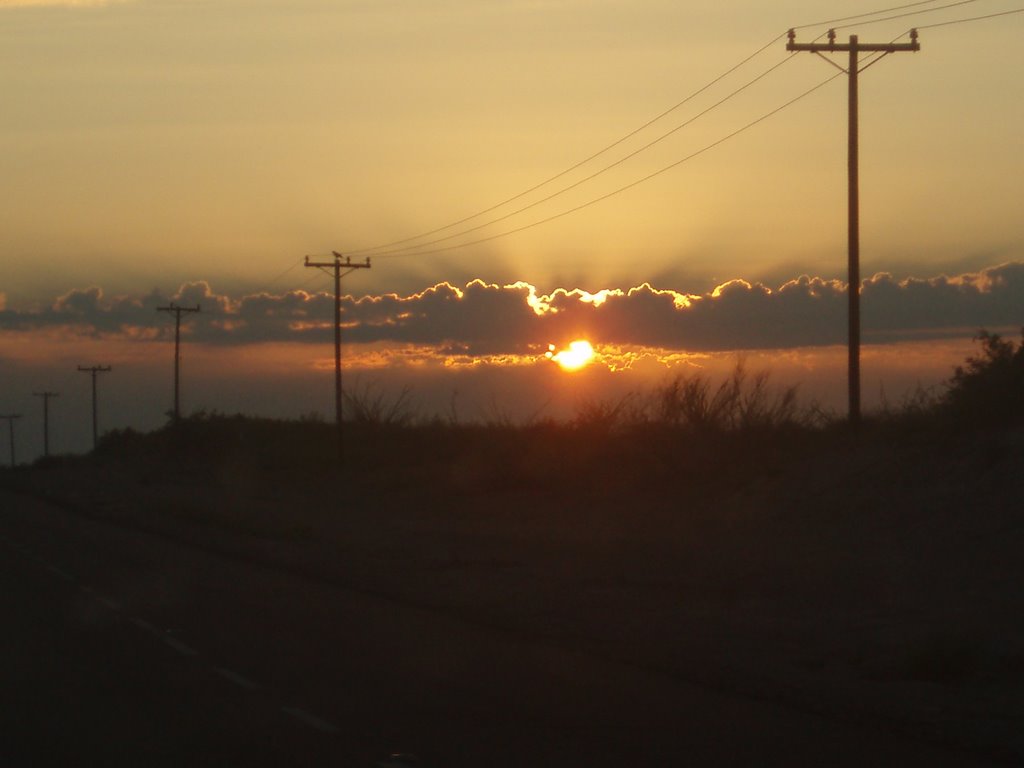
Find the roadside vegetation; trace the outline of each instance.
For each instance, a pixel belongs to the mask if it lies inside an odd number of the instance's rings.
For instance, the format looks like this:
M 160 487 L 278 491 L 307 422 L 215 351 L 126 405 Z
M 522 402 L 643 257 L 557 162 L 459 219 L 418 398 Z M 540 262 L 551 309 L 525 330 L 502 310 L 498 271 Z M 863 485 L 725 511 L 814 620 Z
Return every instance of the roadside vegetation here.
M 344 456 L 339 460 L 337 427 L 317 414 L 283 420 L 201 411 L 147 434 L 130 429 L 108 431 L 92 454 L 39 459 L 30 471 L 0 471 L 0 482 L 52 495 L 74 493 L 101 500 L 128 486 L 152 496 L 146 506 L 199 521 L 275 536 L 314 529 L 306 517 L 344 505 L 371 505 L 384 498 L 443 508 L 455 498 L 513 497 L 576 508 L 618 499 L 641 508 L 669 503 L 681 493 L 714 504 L 731 495 L 777 482 L 793 482 L 807 466 L 823 477 L 857 463 L 857 456 L 886 455 L 922 483 L 940 466 L 991 466 L 1020 453 L 1020 429 L 1024 415 L 1024 345 L 981 331 L 977 354 L 967 358 L 940 390 L 911 392 L 902 402 L 865 415 L 860 430 L 851 432 L 844 416 L 801 403 L 796 387 L 777 388 L 766 371 L 750 372 L 741 361 L 724 381 L 698 373 L 678 376 L 651 390 L 613 400 L 581 403 L 573 417 L 564 421 L 538 417 L 519 424 L 499 414 L 474 423 L 449 415 L 418 414 L 410 391 L 388 396 L 377 384 L 357 382 L 345 393 Z
M 823 449 L 856 442 L 949 441 L 980 434 L 997 435 L 1019 428 L 1024 420 L 1024 345 L 982 330 L 977 354 L 967 358 L 940 390 L 912 392 L 900 403 L 866 414 L 859 436 L 849 433 L 844 416 L 800 402 L 797 387 L 775 388 L 767 371 L 750 372 L 741 360 L 723 382 L 699 373 L 678 376 L 648 392 L 631 394 L 618 400 L 583 402 L 567 422 L 538 417 L 521 424 L 498 415 L 474 423 L 455 416 L 418 414 L 408 389 L 390 397 L 374 384 L 359 383 L 345 393 L 344 460 L 339 463 L 335 425 L 315 413 L 287 421 L 201 411 L 149 434 L 127 429 L 107 432 L 91 457 L 59 457 L 37 462 L 40 466 L 96 461 L 117 463 L 148 476 L 216 484 L 243 477 L 258 485 L 344 475 L 349 486 L 429 486 L 454 490 L 559 489 L 573 476 L 580 486 L 604 492 L 621 483 L 659 487 L 664 483 L 721 484 L 756 478 Z

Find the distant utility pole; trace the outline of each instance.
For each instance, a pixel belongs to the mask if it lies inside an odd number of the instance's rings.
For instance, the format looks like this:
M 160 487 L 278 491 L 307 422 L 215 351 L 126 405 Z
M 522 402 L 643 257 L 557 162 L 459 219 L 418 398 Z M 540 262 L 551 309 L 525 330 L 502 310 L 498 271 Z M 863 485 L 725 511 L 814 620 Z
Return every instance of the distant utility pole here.
M 9 444 L 10 450 L 10 465 L 13 469 L 16 465 L 15 445 L 14 432 L 14 420 L 21 418 L 22 414 L 9 414 L 7 415 L 0 415 L 0 420 L 7 420 L 9 425 L 9 436 L 10 440 Z
M 48 405 L 51 398 L 59 396 L 59 393 L 54 392 L 44 391 L 45 392 L 33 393 L 33 396 L 41 397 L 43 400 L 43 410 L 44 418 L 43 422 L 44 442 L 44 457 L 49 457 L 49 407 Z
M 169 306 L 163 307 L 158 307 L 156 311 L 163 311 L 175 314 L 175 349 L 174 372 L 174 396 L 173 419 L 177 423 L 180 419 L 180 396 L 179 381 L 180 359 L 180 335 L 181 317 L 182 313 L 198 313 L 201 305 L 197 304 L 194 308 L 177 306 L 172 302 Z
M 341 278 L 343 269 L 345 275 L 350 274 L 354 270 L 371 267 L 369 256 L 364 263 L 352 263 L 348 256 L 342 262 L 342 254 L 333 251 L 334 262 L 311 262 L 308 255 L 305 260 L 305 267 L 318 268 L 329 273 L 333 272 L 335 301 L 334 306 L 335 381 L 335 400 L 337 440 L 339 461 L 344 462 L 344 451 L 342 417 L 341 337 Z
M 77 370 L 81 372 L 88 372 L 91 374 L 92 386 L 92 429 L 93 449 L 96 449 L 98 440 L 97 397 L 97 373 L 109 372 L 112 370 L 111 366 L 98 366 L 84 367 L 79 365 Z
M 848 370 L 849 424 L 856 429 L 860 423 L 860 337 L 859 192 L 858 117 L 858 74 L 878 61 L 881 56 L 860 67 L 859 53 L 880 53 L 884 56 L 896 52 L 916 52 L 920 50 L 916 28 L 910 31 L 911 43 L 860 43 L 857 35 L 851 35 L 848 43 L 836 43 L 835 30 L 828 30 L 828 43 L 795 43 L 795 31 L 791 29 L 788 34 L 787 51 L 811 51 L 848 74 L 849 87 L 848 200 Z M 822 54 L 836 52 L 849 52 L 849 63 L 845 69 Z

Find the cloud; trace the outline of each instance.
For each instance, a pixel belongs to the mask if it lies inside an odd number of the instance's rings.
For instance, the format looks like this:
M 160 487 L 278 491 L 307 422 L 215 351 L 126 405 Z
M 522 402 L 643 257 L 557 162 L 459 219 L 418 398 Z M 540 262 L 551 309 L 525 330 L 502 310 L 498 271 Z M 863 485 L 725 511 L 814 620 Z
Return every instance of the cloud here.
M 846 285 L 839 281 L 801 275 L 774 288 L 736 278 L 704 293 L 692 294 L 645 284 L 590 293 L 576 289 L 557 289 L 546 295 L 529 283 L 494 284 L 475 279 L 460 287 L 444 281 L 408 295 L 393 293 L 341 298 L 345 343 L 364 346 L 431 347 L 457 360 L 495 359 L 546 352 L 549 343 L 561 344 L 584 337 L 600 348 L 651 348 L 684 353 L 810 347 L 846 342 Z M 333 338 L 333 295 L 298 290 L 233 297 L 217 293 L 206 281 L 195 281 L 166 296 L 155 290 L 146 296 L 106 296 L 99 287 L 76 289 L 56 298 L 45 311 L 19 311 L 0 305 L 0 329 L 26 331 L 61 326 L 89 336 L 146 340 L 172 338 L 173 322 L 156 308 L 174 302 L 182 306 L 201 305 L 201 312 L 183 318 L 183 332 L 192 340 L 216 345 L 270 342 L 329 343 Z M 1024 262 L 1011 262 L 963 275 L 899 280 L 881 272 L 862 283 L 862 324 L 865 343 L 966 336 L 982 328 L 997 329 L 1024 325 Z

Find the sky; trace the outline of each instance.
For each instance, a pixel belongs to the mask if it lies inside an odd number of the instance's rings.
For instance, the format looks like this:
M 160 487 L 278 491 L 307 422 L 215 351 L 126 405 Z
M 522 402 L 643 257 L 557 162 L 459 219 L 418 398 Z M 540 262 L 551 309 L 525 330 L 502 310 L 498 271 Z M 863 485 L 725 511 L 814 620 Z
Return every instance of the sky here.
M 860 77 L 861 239 L 866 340 L 881 363 L 865 391 L 913 383 L 905 361 L 917 360 L 918 382 L 939 382 L 982 326 L 1015 333 L 1023 323 L 1024 93 L 1019 45 L 1024 13 L 946 24 L 1023 8 L 1019 0 L 897 2 L 591 0 L 0 0 L 0 411 L 38 411 L 31 390 L 61 388 L 78 425 L 85 380 L 74 366 L 115 363 L 106 381 L 108 425 L 157 424 L 165 411 L 170 320 L 154 308 L 170 301 L 200 303 L 204 311 L 187 323 L 193 407 L 283 413 L 330 409 L 330 277 L 301 264 L 337 251 L 373 265 L 344 277 L 346 364 L 391 387 L 412 382 L 440 404 L 457 389 L 493 406 L 532 408 L 566 383 L 542 364 L 545 352 L 579 337 L 593 341 L 600 366 L 585 396 L 627 386 L 628 371 L 692 370 L 749 353 L 831 403 L 840 378 L 846 262 L 846 77 L 817 55 L 785 52 L 785 30 L 808 42 L 835 25 L 840 40 L 906 41 L 909 28 L 920 27 L 921 52 L 885 56 Z M 497 405 L 503 396 L 533 388 L 536 402 Z M 85 440 L 78 426 L 63 445 L 78 451 Z M 485 383 L 452 383 L 456 369 Z

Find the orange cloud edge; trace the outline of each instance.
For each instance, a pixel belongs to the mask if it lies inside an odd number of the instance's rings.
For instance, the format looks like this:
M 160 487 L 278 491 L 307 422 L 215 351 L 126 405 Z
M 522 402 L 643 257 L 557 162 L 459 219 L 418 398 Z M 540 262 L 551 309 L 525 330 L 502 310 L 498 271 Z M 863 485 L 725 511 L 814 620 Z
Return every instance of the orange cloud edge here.
M 661 345 L 657 339 L 613 339 L 601 332 L 603 315 L 605 330 L 633 327 L 630 317 L 604 313 L 607 306 L 623 306 L 633 296 L 659 306 L 660 318 L 682 318 L 730 299 L 800 296 L 812 302 L 816 316 L 823 297 L 834 305 L 847 288 L 843 281 L 802 275 L 773 288 L 741 279 L 728 280 L 702 295 L 655 287 L 648 281 L 629 288 L 606 288 L 592 292 L 579 288 L 556 288 L 546 293 L 526 280 L 502 283 L 473 278 L 462 287 L 445 280 L 404 296 L 396 292 L 344 297 L 345 367 L 373 369 L 392 367 L 454 369 L 540 365 L 552 366 L 551 345 L 562 348 L 579 338 L 594 346 L 593 368 L 617 371 L 699 365 L 700 360 L 727 347 Z M 331 293 L 288 288 L 230 295 L 216 292 L 206 280 L 185 283 L 171 296 L 108 296 L 98 287 L 72 290 L 56 299 L 46 310 L 24 311 L 11 309 L 10 297 L 0 295 L 0 321 L 7 312 L 5 356 L 19 357 L 27 338 L 91 339 L 95 341 L 166 344 L 170 339 L 166 324 L 155 321 L 154 302 L 203 303 L 202 326 L 182 329 L 191 342 L 215 341 L 268 351 L 296 360 L 301 357 L 319 369 L 329 359 L 319 348 L 329 337 Z M 965 288 L 978 297 L 1002 288 L 1012 298 L 1024 266 L 1023 262 L 1009 262 L 974 273 L 898 280 L 883 271 L 865 280 L 862 287 L 892 294 L 895 289 L 920 295 L 929 288 L 945 302 L 951 288 Z M 482 305 L 499 335 L 513 321 L 539 320 L 515 342 L 496 352 L 471 339 L 490 340 L 490 325 L 479 326 L 465 340 L 443 321 L 452 319 L 451 309 L 465 300 L 468 310 L 459 322 L 472 329 Z M 366 329 L 398 328 L 425 318 L 432 323 L 436 311 L 442 336 L 375 339 Z M 921 339 L 973 335 L 979 326 L 967 319 L 961 325 L 909 326 L 892 329 L 904 335 L 920 334 Z M 798 343 L 786 345 L 738 345 L 732 349 L 793 349 L 809 345 Z M 717 327 L 723 316 L 713 314 L 711 327 Z M 888 330 L 875 334 L 882 344 Z M 547 323 L 556 316 L 569 322 Z

